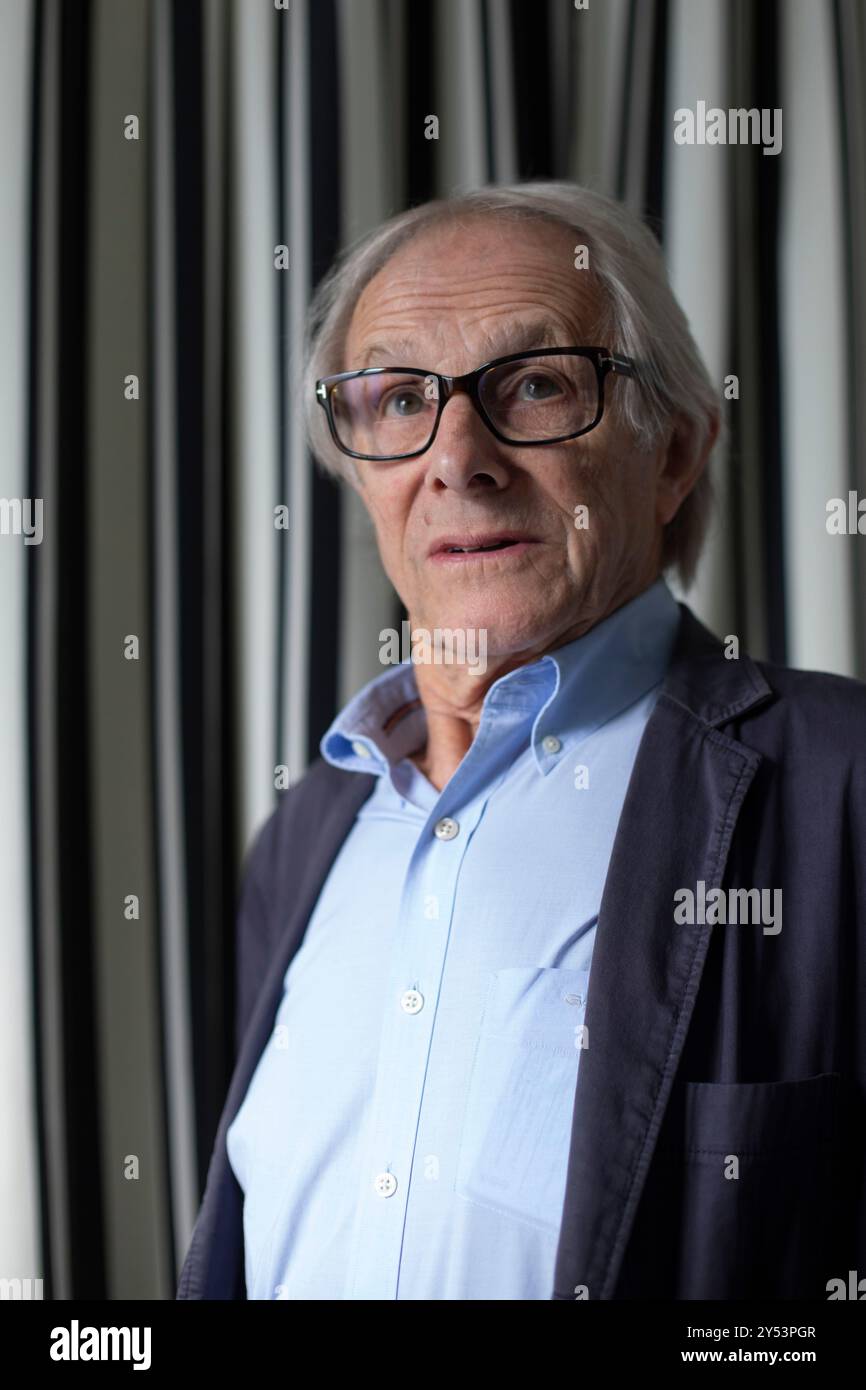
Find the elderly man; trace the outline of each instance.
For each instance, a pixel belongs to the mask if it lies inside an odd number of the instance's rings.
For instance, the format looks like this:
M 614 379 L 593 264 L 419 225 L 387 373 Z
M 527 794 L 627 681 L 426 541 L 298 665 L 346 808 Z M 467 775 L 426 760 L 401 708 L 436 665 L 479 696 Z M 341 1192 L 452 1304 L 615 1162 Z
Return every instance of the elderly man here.
M 691 579 L 709 516 L 708 458 L 720 427 L 716 394 L 668 285 L 656 240 L 626 208 L 570 184 L 537 184 L 483 190 L 416 208 L 375 231 L 334 269 L 312 306 L 306 387 L 314 452 L 358 491 L 375 528 L 381 560 L 416 630 L 484 634 L 484 668 L 443 652 L 388 668 L 346 706 L 322 740 L 321 757 L 267 820 L 248 857 L 239 917 L 238 1057 L 178 1298 L 402 1299 L 827 1298 L 852 1269 L 866 1275 L 864 1160 L 866 810 L 864 687 L 854 681 L 769 667 L 720 642 L 671 594 L 664 573 Z

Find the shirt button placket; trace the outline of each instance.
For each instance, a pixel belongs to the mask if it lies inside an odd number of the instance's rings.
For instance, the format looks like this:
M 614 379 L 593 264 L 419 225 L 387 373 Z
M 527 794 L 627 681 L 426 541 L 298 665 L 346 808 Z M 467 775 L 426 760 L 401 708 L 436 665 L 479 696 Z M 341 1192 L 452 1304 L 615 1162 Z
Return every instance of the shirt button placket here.
M 436 919 L 448 927 L 462 852 L 461 824 L 453 816 L 444 816 L 435 821 L 418 877 L 408 883 L 400 918 L 398 941 L 402 944 L 394 964 L 398 980 L 403 972 L 403 987 L 398 983 L 395 1012 L 383 1035 L 383 1053 L 377 1080 L 377 1097 L 382 1107 L 370 1157 L 373 1162 L 372 1174 L 367 1177 L 369 1198 L 357 1238 L 355 1276 L 351 1282 L 355 1298 L 392 1298 L 397 1297 L 403 1229 L 400 1213 L 409 1201 L 415 1140 L 421 1117 L 423 1090 L 447 945 L 447 930 L 431 935 L 423 909 L 425 897 L 435 896 L 440 909 Z

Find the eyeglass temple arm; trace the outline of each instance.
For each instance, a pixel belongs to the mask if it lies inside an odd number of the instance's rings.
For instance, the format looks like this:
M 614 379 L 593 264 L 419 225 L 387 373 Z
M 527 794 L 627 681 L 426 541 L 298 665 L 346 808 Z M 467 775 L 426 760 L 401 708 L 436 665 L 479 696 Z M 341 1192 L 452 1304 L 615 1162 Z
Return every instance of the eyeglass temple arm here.
M 636 364 L 632 359 L 621 356 L 610 355 L 601 359 L 601 363 L 607 370 L 619 375 L 630 377 L 636 376 Z

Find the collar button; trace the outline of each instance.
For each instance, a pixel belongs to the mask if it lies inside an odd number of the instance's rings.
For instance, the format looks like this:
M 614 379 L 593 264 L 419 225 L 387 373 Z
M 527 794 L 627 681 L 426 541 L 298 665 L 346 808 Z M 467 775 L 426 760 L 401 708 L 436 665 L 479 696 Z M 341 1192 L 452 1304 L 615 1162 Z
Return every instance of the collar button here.
M 438 839 L 448 841 L 456 837 L 459 832 L 459 824 L 451 818 L 446 817 L 438 820 L 434 827 L 434 834 Z

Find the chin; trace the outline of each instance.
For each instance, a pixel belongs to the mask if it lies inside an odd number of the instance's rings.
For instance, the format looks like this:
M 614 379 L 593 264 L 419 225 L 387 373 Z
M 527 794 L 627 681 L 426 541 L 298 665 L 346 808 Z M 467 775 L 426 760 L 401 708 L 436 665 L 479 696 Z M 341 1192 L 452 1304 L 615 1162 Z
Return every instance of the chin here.
M 521 633 L 546 625 L 550 618 L 552 593 L 550 585 L 546 587 L 539 583 L 525 583 L 518 584 L 489 582 L 485 584 L 474 584 L 430 597 L 432 601 L 424 607 L 436 614 L 436 624 L 440 626 L 486 628 L 492 637 L 495 630 L 505 635 L 510 632 Z
M 546 609 L 543 614 L 536 613 L 508 614 L 503 611 L 503 606 L 492 608 L 489 602 L 480 601 L 476 604 L 466 604 L 441 609 L 434 623 L 428 619 L 414 623 L 416 628 L 424 627 L 431 631 L 435 629 L 466 633 L 485 634 L 484 639 L 489 657 L 510 657 L 543 645 L 551 632 L 551 613 Z

